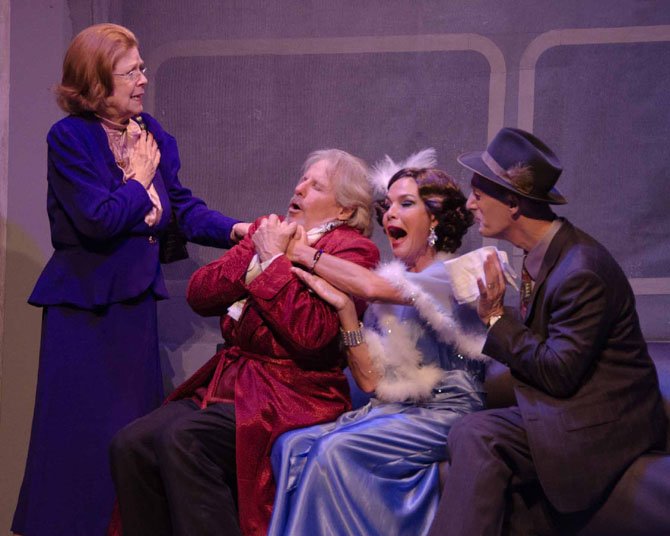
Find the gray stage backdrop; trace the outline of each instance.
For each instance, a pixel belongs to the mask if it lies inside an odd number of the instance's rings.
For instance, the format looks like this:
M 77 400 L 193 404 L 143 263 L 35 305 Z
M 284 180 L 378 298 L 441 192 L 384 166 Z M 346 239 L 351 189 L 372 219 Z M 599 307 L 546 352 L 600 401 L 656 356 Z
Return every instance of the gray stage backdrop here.
M 428 146 L 436 148 L 441 166 L 467 185 L 469 177 L 455 162 L 461 151 L 483 148 L 498 128 L 504 125 L 531 129 L 557 151 L 566 169 L 558 185 L 570 203 L 557 211 L 600 239 L 611 250 L 633 282 L 646 335 L 651 339 L 670 339 L 669 153 L 670 107 L 670 2 L 630 1 L 361 1 L 213 1 L 145 0 L 141 2 L 71 2 L 72 13 L 86 26 L 89 5 L 135 31 L 151 74 L 146 106 L 178 140 L 182 158 L 182 180 L 211 205 L 229 215 L 247 220 L 269 212 L 283 213 L 305 157 L 314 148 L 340 147 L 373 162 L 387 154 L 397 159 Z M 160 326 L 166 385 L 173 386 L 211 356 L 221 340 L 216 319 L 202 319 L 190 312 L 183 299 L 187 279 L 194 270 L 223 252 L 189 245 L 191 259 L 165 267 L 173 299 L 160 305 Z M 475 230 L 468 235 L 463 251 L 483 244 Z M 376 239 L 387 256 L 383 235 L 377 229 Z M 516 262 L 520 253 L 507 248 Z

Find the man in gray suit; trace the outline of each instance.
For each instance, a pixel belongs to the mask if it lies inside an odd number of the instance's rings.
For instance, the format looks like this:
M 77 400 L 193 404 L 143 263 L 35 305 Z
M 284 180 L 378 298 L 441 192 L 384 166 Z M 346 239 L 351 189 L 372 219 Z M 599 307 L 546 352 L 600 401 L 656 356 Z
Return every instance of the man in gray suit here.
M 521 314 L 503 305 L 506 282 L 496 256 L 485 260 L 485 281 L 479 281 L 478 315 L 489 328 L 483 352 L 510 369 L 517 405 L 501 409 L 491 409 L 463 417 L 448 434 L 451 463 L 431 535 L 500 535 L 512 486 L 535 490 L 549 516 L 542 516 L 543 522 L 556 516 L 588 512 L 599 504 L 629 464 L 646 451 L 664 444 L 666 423 L 655 369 L 639 327 L 633 292 L 622 269 L 602 245 L 564 219 L 557 218 L 549 206 L 567 202 L 554 186 L 563 168 L 554 153 L 538 138 L 519 129 L 503 128 L 485 150 L 460 155 L 459 162 L 474 173 L 467 207 L 475 214 L 481 236 L 509 241 L 525 251 L 521 296 Z

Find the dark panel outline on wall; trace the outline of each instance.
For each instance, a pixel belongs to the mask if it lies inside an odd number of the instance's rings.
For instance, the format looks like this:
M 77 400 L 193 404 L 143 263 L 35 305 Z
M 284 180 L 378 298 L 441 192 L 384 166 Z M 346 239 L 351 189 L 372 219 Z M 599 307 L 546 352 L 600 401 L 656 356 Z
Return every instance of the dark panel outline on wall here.
M 562 46 L 639 43 L 659 42 L 670 41 L 670 25 L 660 25 L 656 26 L 643 26 L 608 28 L 570 29 L 553 30 L 542 34 L 533 39 L 523 53 L 520 60 L 519 74 L 518 115 L 517 121 L 518 127 L 529 131 L 533 130 L 534 120 L 536 66 L 541 56 L 550 49 Z M 670 295 L 670 278 L 629 278 L 630 282 L 636 295 Z M 515 248 L 513 258 L 521 258 L 522 252 Z

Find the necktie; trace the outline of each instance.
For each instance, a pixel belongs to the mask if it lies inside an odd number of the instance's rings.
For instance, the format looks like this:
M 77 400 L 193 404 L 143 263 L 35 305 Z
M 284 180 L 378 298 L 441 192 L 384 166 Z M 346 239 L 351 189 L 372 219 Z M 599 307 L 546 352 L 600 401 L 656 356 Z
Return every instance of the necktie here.
M 526 257 L 524 256 L 522 267 L 521 283 L 520 296 L 520 310 L 522 319 L 525 319 L 530 301 L 531 296 L 532 292 L 532 279 L 529 273 L 526 268 L 525 263 Z

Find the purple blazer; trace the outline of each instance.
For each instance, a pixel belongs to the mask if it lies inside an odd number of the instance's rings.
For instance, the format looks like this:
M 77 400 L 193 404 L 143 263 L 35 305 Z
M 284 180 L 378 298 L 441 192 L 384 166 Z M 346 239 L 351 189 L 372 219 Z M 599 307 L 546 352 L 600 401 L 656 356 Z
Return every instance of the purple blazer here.
M 93 116 L 68 116 L 54 124 L 48 133 L 48 177 L 47 210 L 50 223 L 52 244 L 55 251 L 42 272 L 28 301 L 37 306 L 67 304 L 86 309 L 95 309 L 134 298 L 150 289 L 158 300 L 168 297 L 158 257 L 158 238 L 168 223 L 172 207 L 175 211 L 180 227 L 190 241 L 209 246 L 230 247 L 231 228 L 237 221 L 209 208 L 180 183 L 178 176 L 180 163 L 176 141 L 149 114 L 142 114 L 146 126 L 155 138 L 161 153 L 160 163 L 153 181 L 163 208 L 161 220 L 152 228 L 144 222 L 144 216 L 152 206 L 145 188 L 136 180 L 122 181 L 123 173 L 116 164 L 105 133 L 99 121 Z
M 557 510 L 564 512 L 583 510 L 597 503 L 631 463 L 644 452 L 665 443 L 666 424 L 656 371 L 640 329 L 633 292 L 623 271 L 605 248 L 590 236 L 565 221 L 548 248 L 536 282 L 527 316 L 522 323 L 508 311 L 489 331 L 483 352 L 510 367 L 514 381 L 514 390 L 540 483 L 548 499 Z

